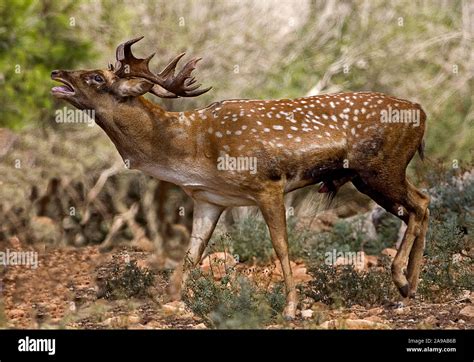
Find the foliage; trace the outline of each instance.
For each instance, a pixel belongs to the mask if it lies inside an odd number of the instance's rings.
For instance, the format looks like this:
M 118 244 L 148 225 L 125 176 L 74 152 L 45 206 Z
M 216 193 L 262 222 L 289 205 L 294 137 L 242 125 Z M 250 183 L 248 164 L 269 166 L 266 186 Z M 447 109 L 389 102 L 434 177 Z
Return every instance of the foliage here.
M 419 289 L 419 293 L 427 300 L 432 301 L 441 301 L 458 296 L 464 290 L 474 290 L 474 286 L 472 278 L 472 258 L 467 255 L 469 249 L 468 238 L 459 225 L 459 218 L 453 215 L 443 220 L 433 219 L 427 237 L 428 240 L 425 252 L 426 256 L 425 264 Z M 474 219 L 469 219 L 472 234 Z
M 127 299 L 133 297 L 143 297 L 147 295 L 148 288 L 152 286 L 154 282 L 154 275 L 152 271 L 138 267 L 135 260 L 132 260 L 127 263 L 113 263 L 107 275 L 103 278 L 104 297 L 108 299 Z
M 393 298 L 397 295 L 392 281 L 389 266 L 380 270 L 370 270 L 366 272 L 356 272 L 352 266 L 344 266 L 340 268 L 336 268 L 332 265 L 320 264 L 314 264 L 309 271 L 313 278 L 304 289 L 304 294 L 317 301 L 336 306 L 350 306 L 356 304 L 369 306 L 383 303 Z
M 15 0 L 0 2 L 0 81 L 3 89 L 0 93 L 0 108 L 2 112 L 0 119 L 0 126 L 18 128 L 29 123 L 50 121 L 52 119 L 53 99 L 50 94 L 51 83 L 50 74 L 53 69 L 73 68 L 91 56 L 91 43 L 83 40 L 78 35 L 78 29 L 75 24 L 80 19 L 75 19 L 67 14 L 74 14 L 73 10 L 79 6 L 77 1 L 49 1 Z
M 419 289 L 420 293 L 425 299 L 433 301 L 445 300 L 456 296 L 464 290 L 473 290 L 472 275 L 472 244 L 474 232 L 474 179 L 472 173 L 466 172 L 462 167 L 446 169 L 442 164 L 433 163 L 432 168 L 427 175 L 427 180 L 431 187 L 430 192 L 432 197 L 430 207 L 431 212 L 425 252 L 425 264 Z
M 283 311 L 285 300 L 283 288 L 280 283 L 269 290 L 265 290 L 259 287 L 249 279 L 239 274 L 228 274 L 219 281 L 215 281 L 212 275 L 205 274 L 199 269 L 192 269 L 186 283 L 183 294 L 183 300 L 190 309 L 197 315 L 203 318 L 209 326 L 221 329 L 238 329 L 259 328 L 268 323 Z

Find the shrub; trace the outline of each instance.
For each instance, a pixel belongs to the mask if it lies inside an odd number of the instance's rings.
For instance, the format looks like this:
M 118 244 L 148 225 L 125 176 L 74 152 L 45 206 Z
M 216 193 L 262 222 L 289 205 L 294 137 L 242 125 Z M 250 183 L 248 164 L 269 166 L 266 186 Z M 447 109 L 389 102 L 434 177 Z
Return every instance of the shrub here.
M 152 286 L 154 282 L 154 275 L 152 271 L 138 267 L 135 260 L 132 260 L 128 263 L 113 263 L 107 273 L 103 278 L 103 294 L 106 299 L 127 299 L 133 297 L 144 297 L 148 295 L 148 288 Z
M 346 266 L 339 268 L 324 264 L 315 264 L 310 267 L 309 271 L 313 278 L 303 290 L 304 294 L 320 302 L 338 307 L 343 306 L 349 307 L 355 304 L 370 306 L 371 305 L 380 304 L 396 296 L 396 291 L 393 285 L 390 272 L 390 268 L 384 268 L 380 270 L 371 270 L 361 273 L 355 271 L 352 266 Z M 388 260 L 384 259 L 385 265 L 388 265 Z
M 285 302 L 285 296 L 282 285 L 278 284 L 268 290 L 260 288 L 248 278 L 234 273 L 226 276 L 218 282 L 210 275 L 204 274 L 199 268 L 191 270 L 183 292 L 183 300 L 194 313 L 204 319 L 208 326 L 221 329 L 260 328 L 271 321 L 275 316 L 282 312 Z
M 437 302 L 457 296 L 463 290 L 473 290 L 472 275 L 472 257 L 471 248 L 474 231 L 474 182 L 469 178 L 463 178 L 462 169 L 454 169 L 444 170 L 439 168 L 429 173 L 427 179 L 433 187 L 429 190 L 432 197 L 430 207 L 431 215 L 429 228 L 427 233 L 425 255 L 425 261 L 418 293 L 426 300 Z
M 452 214 L 444 220 L 435 219 L 431 221 L 431 226 L 427 234 L 426 258 L 419 289 L 419 293 L 424 299 L 435 302 L 444 300 L 448 298 L 456 297 L 462 290 L 473 289 L 472 274 L 472 258 L 466 254 L 469 249 L 469 240 L 459 223 L 459 216 Z M 466 219 L 472 228 L 473 217 Z

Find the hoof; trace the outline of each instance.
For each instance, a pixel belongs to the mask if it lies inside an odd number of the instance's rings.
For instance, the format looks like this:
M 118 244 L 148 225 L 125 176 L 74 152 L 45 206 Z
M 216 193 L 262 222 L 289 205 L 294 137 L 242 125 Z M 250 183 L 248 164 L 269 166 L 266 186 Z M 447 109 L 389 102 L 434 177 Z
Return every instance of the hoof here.
M 405 298 L 407 298 L 409 296 L 410 292 L 409 284 L 408 283 L 404 285 L 403 286 L 398 288 L 399 291 L 401 295 Z

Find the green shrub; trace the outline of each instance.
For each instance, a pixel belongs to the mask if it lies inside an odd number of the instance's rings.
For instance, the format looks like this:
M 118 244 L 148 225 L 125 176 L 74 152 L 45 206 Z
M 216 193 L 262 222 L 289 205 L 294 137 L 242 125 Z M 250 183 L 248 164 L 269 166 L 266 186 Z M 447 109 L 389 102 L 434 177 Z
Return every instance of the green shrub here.
M 473 290 L 472 273 L 472 238 L 474 234 L 474 182 L 465 179 L 460 190 L 460 181 L 464 172 L 461 168 L 444 170 L 440 165 L 437 169 L 429 172 L 427 178 L 432 187 L 430 191 L 432 198 L 430 206 L 431 215 L 429 228 L 426 236 L 425 262 L 418 292 L 425 300 L 437 302 L 456 297 L 462 290 Z
M 53 69 L 72 69 L 82 62 L 92 57 L 92 42 L 81 39 L 79 29 L 70 18 L 80 6 L 79 2 L 53 0 L 45 2 L 41 1 L 25 0 L 17 1 L 0 2 L 0 11 L 1 27 L 0 36 L 0 83 L 2 87 L 0 94 L 0 108 L 2 112 L 0 119 L 0 127 L 19 128 L 33 122 L 45 122 L 52 118 L 55 102 L 49 91 L 50 74 Z
M 393 285 L 391 277 L 390 268 L 383 268 L 383 270 L 370 270 L 366 272 L 356 272 L 352 266 L 344 266 L 336 269 L 333 265 L 319 264 L 315 264 L 308 269 L 313 278 L 303 290 L 305 295 L 314 299 L 315 301 L 338 307 L 343 306 L 349 307 L 355 304 L 368 306 L 380 304 L 396 296 L 396 291 Z M 384 260 L 386 265 L 389 260 Z
M 220 329 L 238 329 L 259 328 L 271 322 L 273 318 L 282 312 L 285 302 L 285 296 L 282 285 L 278 284 L 268 290 L 261 289 L 249 279 L 241 275 L 234 274 L 225 276 L 222 280 L 216 282 L 211 275 L 205 274 L 198 268 L 191 270 L 183 292 L 183 300 L 194 313 L 204 319 L 208 326 Z
M 456 296 L 464 290 L 473 290 L 472 267 L 472 258 L 466 255 L 470 247 L 468 238 L 459 223 L 459 216 L 452 214 L 444 220 L 435 219 L 431 221 L 431 225 L 427 235 L 427 239 L 425 263 L 419 288 L 419 294 L 426 300 L 437 302 L 445 300 Z M 472 228 L 473 218 L 466 219 Z
M 108 299 L 127 299 L 133 297 L 144 297 L 148 295 L 148 288 L 152 286 L 154 282 L 154 275 L 152 271 L 138 267 L 135 260 L 132 260 L 128 263 L 113 263 L 103 279 L 104 297 Z
M 248 217 L 237 223 L 233 226 L 228 234 L 231 250 L 234 255 L 238 255 L 240 261 L 245 262 L 254 260 L 254 259 L 261 263 L 270 262 L 274 254 L 273 247 L 269 236 L 268 229 L 264 221 L 259 218 Z

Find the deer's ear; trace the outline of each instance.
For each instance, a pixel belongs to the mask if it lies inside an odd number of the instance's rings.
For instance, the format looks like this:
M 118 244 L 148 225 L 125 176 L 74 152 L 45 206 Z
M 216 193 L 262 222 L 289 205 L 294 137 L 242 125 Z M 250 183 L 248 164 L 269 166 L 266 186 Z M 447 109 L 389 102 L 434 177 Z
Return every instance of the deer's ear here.
M 130 79 L 120 79 L 113 83 L 112 88 L 113 92 L 121 97 L 135 97 L 140 96 L 150 91 L 153 87 L 153 83 L 143 79 L 135 78 Z

